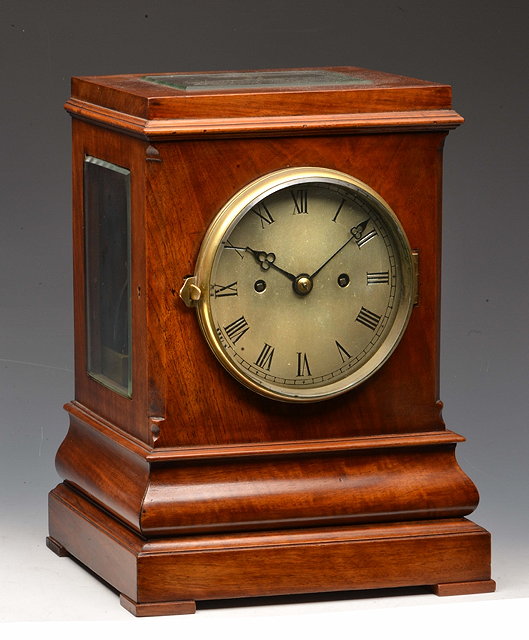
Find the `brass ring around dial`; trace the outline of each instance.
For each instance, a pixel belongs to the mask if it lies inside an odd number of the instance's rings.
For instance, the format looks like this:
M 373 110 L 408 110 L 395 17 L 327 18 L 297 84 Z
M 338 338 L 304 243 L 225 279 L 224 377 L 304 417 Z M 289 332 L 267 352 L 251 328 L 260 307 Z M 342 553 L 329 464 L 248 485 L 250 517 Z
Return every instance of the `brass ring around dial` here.
M 313 402 L 335 397 L 359 385 L 383 366 L 398 344 L 406 328 L 414 303 L 416 287 L 416 274 L 411 249 L 403 229 L 396 215 L 382 197 L 366 184 L 347 174 L 330 169 L 314 167 L 296 167 L 276 171 L 261 177 L 244 187 L 232 197 L 214 218 L 203 239 L 195 270 L 196 282 L 202 294 L 196 305 L 200 327 L 213 353 L 228 372 L 246 387 L 259 394 L 275 400 L 290 402 Z M 348 346 L 339 335 L 328 334 L 329 349 L 333 349 L 338 368 L 327 375 L 316 374 L 316 363 L 299 347 L 292 347 L 289 359 L 292 374 L 281 378 L 272 371 L 280 353 L 274 353 L 273 339 L 262 339 L 253 345 L 253 351 L 245 346 L 252 331 L 246 317 L 250 311 L 244 308 L 219 325 L 213 309 L 213 304 L 220 304 L 215 297 L 215 274 L 222 255 L 230 245 L 229 237 L 245 217 L 250 214 L 255 218 L 259 235 L 250 250 L 272 252 L 275 246 L 267 246 L 265 233 L 261 233 L 272 221 L 265 209 L 260 210 L 261 218 L 252 215 L 266 199 L 283 190 L 292 194 L 291 220 L 311 220 L 304 200 L 295 200 L 296 195 L 319 185 L 359 202 L 357 216 L 380 221 L 381 236 L 387 237 L 394 255 L 399 279 L 390 317 L 386 320 L 377 309 L 370 309 L 368 302 L 357 303 L 353 312 L 354 287 L 340 285 L 339 290 L 350 296 L 347 309 L 351 308 L 350 326 L 377 340 L 367 356 L 359 355 L 354 367 L 345 362 L 352 353 L 353 346 Z M 309 314 L 315 292 L 312 279 L 307 273 L 301 273 L 291 283 L 299 303 L 308 302 L 305 310 L 298 313 Z M 365 227 L 363 219 L 357 219 L 355 228 L 362 229 L 359 238 L 353 237 L 350 246 L 357 245 L 357 256 L 366 255 L 371 240 L 376 234 Z M 372 292 L 388 283 L 387 269 L 375 266 L 362 276 Z M 233 309 L 238 298 L 226 280 L 221 287 L 218 298 L 226 308 Z M 232 246 L 231 255 L 239 257 L 244 268 L 256 261 L 251 251 L 240 244 Z M 255 290 L 255 280 L 252 273 L 250 291 L 261 296 L 273 293 L 272 281 Z M 255 304 L 279 304 L 260 297 Z M 337 276 L 333 280 L 333 299 L 338 300 L 339 293 L 334 286 Z M 326 329 L 329 322 L 322 317 L 319 327 Z M 278 341 L 283 327 L 274 325 Z M 263 307 L 265 316 L 269 317 L 273 307 Z M 283 255 L 277 256 L 282 268 L 286 266 Z M 277 286 L 284 287 L 285 279 L 279 278 Z M 292 252 L 296 249 L 296 239 L 292 238 Z M 330 256 L 337 248 L 329 246 Z M 326 236 L 320 236 L 321 241 L 325 246 Z M 377 337 L 379 317 L 381 329 Z M 283 293 L 276 300 L 285 300 Z M 244 263 L 247 255 L 253 258 Z

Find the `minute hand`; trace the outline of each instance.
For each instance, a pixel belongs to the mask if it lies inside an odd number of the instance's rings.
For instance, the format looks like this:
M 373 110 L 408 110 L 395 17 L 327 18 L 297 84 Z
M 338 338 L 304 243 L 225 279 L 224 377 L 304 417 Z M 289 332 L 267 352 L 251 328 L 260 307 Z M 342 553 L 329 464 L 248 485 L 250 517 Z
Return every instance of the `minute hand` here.
M 311 280 L 342 250 L 354 239 L 358 240 L 361 236 L 367 225 L 368 221 L 367 219 L 366 221 L 351 229 L 351 237 L 340 247 L 314 272 L 310 276 Z

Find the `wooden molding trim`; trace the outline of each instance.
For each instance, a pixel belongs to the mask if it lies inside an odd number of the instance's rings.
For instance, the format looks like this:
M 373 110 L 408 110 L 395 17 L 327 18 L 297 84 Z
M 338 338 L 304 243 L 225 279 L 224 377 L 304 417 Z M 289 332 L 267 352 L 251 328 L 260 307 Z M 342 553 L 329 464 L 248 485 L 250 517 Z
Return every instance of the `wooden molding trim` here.
M 141 456 L 149 463 L 168 462 L 175 460 L 200 460 L 216 458 L 245 458 L 258 456 L 303 454 L 319 452 L 324 453 L 393 448 L 457 444 L 465 441 L 464 437 L 450 430 L 430 431 L 418 433 L 368 436 L 345 438 L 306 440 L 286 442 L 252 443 L 247 444 L 189 447 L 176 447 L 155 449 L 126 433 L 114 425 L 98 416 L 80 403 L 75 401 L 64 405 L 65 410 L 74 417 L 86 423 L 120 445 Z
M 313 135 L 325 133 L 386 132 L 450 130 L 462 124 L 465 119 L 452 109 L 364 113 L 326 114 L 295 116 L 267 116 L 253 117 L 196 119 L 192 118 L 178 119 L 154 119 L 150 120 L 130 115 L 74 98 L 70 98 L 65 104 L 65 109 L 74 117 L 89 121 L 103 127 L 124 131 L 130 135 L 150 140 L 189 139 L 214 137 L 248 137 L 294 135 Z

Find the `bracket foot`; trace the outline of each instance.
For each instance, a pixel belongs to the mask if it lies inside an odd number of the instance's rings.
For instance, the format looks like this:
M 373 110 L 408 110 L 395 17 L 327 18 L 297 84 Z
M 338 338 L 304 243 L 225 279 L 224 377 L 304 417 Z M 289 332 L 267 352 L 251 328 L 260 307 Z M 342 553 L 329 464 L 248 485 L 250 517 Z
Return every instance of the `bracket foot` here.
M 120 604 L 129 612 L 138 617 L 170 615 L 195 614 L 196 610 L 196 605 L 195 600 L 166 602 L 142 603 L 136 603 L 121 593 L 120 598 Z
M 461 595 L 485 593 L 494 592 L 496 589 L 496 584 L 494 580 L 483 580 L 481 581 L 458 582 L 437 584 L 432 586 L 434 593 L 439 596 L 446 596 Z

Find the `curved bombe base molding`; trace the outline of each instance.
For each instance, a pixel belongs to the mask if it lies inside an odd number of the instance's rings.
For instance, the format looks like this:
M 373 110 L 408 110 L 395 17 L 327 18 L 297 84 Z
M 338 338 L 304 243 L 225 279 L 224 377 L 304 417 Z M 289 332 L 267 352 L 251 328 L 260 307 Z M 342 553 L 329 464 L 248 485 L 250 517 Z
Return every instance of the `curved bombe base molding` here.
M 146 616 L 194 613 L 196 601 L 265 596 L 428 585 L 440 596 L 494 591 L 495 583 L 490 578 L 490 534 L 482 528 L 464 518 L 298 529 L 275 531 L 153 538 L 145 539 L 132 531 L 72 488 L 62 483 L 50 493 L 50 537 L 47 545 L 59 555 L 72 555 L 121 593 L 121 604 L 134 615 Z
M 57 455 L 56 464 L 61 478 L 139 534 L 146 537 L 280 529 L 292 528 L 465 517 L 475 509 L 479 498 L 475 486 L 458 465 L 455 454 L 456 444 L 465 438 L 446 430 L 337 439 L 263 443 L 187 448 L 153 449 L 129 437 L 78 406 L 70 406 L 70 429 Z

